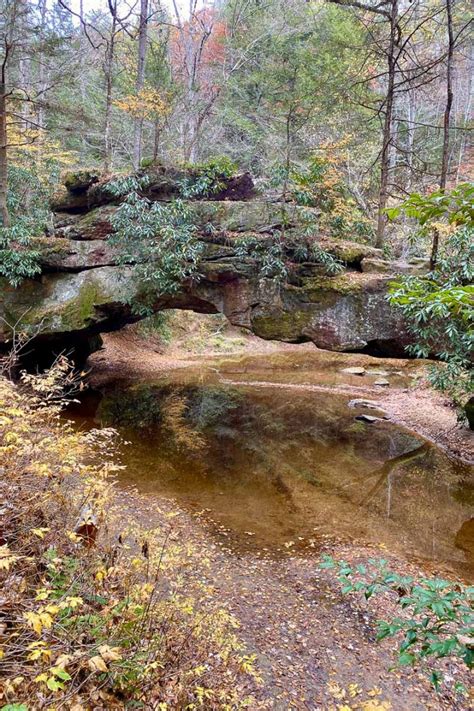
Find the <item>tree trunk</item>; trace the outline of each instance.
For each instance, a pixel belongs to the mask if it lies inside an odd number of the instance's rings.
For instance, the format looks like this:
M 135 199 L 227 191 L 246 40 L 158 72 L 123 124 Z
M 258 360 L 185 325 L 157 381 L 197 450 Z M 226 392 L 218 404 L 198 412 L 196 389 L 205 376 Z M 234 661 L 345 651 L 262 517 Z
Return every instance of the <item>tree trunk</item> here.
M 44 40 L 46 24 L 46 15 L 47 9 L 46 0 L 42 0 L 39 4 L 40 14 L 40 18 L 41 18 L 39 31 L 40 35 L 40 44 L 42 51 Z M 46 87 L 46 77 L 44 56 L 41 50 L 39 61 L 38 76 L 39 90 L 42 97 Z M 37 124 L 41 132 L 45 127 L 45 112 L 42 99 L 41 98 L 37 110 Z M 40 159 L 40 153 L 38 153 L 38 162 Z
M 416 112 L 416 97 L 415 90 L 411 89 L 406 94 L 407 107 L 406 105 L 407 123 L 407 143 L 406 147 L 407 151 L 407 166 L 408 170 L 406 191 L 410 192 L 413 179 L 413 168 L 414 146 Z
M 113 69 L 115 42 L 116 26 L 116 4 L 115 2 L 112 18 L 111 34 L 107 48 L 104 67 L 106 88 L 106 100 L 104 126 L 104 172 L 109 174 L 112 160 L 111 135 L 111 117 L 112 99 L 113 77 Z
M 138 60 L 137 67 L 136 88 L 135 86 L 137 97 L 142 91 L 144 86 L 147 43 L 148 7 L 148 0 L 140 0 L 140 21 L 138 39 Z M 133 166 L 135 170 L 139 169 L 141 160 L 142 144 L 143 118 L 137 117 L 135 121 L 133 155 Z
M 451 0 L 446 0 L 446 14 L 448 37 L 447 70 L 446 79 L 446 89 L 447 89 L 445 110 L 444 114 L 443 137 L 442 160 L 440 178 L 440 190 L 445 190 L 447 181 L 449 163 L 450 125 L 450 117 L 453 100 L 452 75 L 454 48 L 454 40 L 452 22 L 452 9 Z M 434 228 L 430 260 L 430 269 L 432 270 L 436 267 L 439 247 L 439 232 L 437 228 Z
M 448 37 L 447 69 L 446 78 L 446 102 L 444 115 L 443 136 L 442 163 L 440 177 L 440 189 L 445 190 L 447 181 L 449 162 L 450 126 L 450 119 L 453 100 L 452 75 L 453 71 L 454 39 L 452 17 L 452 0 L 446 0 L 446 14 Z
M 390 156 L 392 139 L 392 125 L 397 61 L 396 54 L 399 40 L 398 35 L 398 0 L 392 0 L 390 16 L 390 36 L 387 56 L 388 66 L 388 80 L 387 93 L 385 101 L 385 111 L 381 157 L 379 198 L 378 207 L 378 215 L 376 239 L 376 247 L 381 248 L 384 244 L 385 229 L 387 218 L 385 211 L 389 195 Z
M 6 97 L 5 66 L 2 69 L 2 76 L 0 82 L 0 227 L 10 227 L 10 218 L 7 203 L 8 176 L 7 169 L 8 165 L 7 160 L 7 130 Z
M 161 133 L 162 129 L 161 128 L 160 120 L 156 120 L 154 125 L 153 146 L 153 163 L 156 163 L 158 157 L 160 141 Z

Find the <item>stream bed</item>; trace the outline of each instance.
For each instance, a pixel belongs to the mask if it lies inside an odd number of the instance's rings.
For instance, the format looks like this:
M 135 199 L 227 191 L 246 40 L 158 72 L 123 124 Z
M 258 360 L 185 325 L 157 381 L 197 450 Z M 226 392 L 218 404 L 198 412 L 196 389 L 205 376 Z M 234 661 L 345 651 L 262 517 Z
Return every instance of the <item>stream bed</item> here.
M 376 544 L 419 562 L 449 570 L 467 580 L 474 579 L 474 487 L 472 467 L 451 460 L 443 452 L 414 433 L 381 418 L 371 423 L 356 418 L 375 411 L 350 407 L 348 394 L 321 392 L 304 385 L 297 376 L 272 377 L 268 370 L 248 376 L 218 372 L 215 368 L 205 373 L 192 368 L 170 373 L 151 381 L 116 383 L 86 395 L 68 414 L 80 427 L 114 426 L 123 438 L 118 454 L 125 469 L 118 474 L 118 485 L 125 490 L 132 488 L 144 496 L 143 521 L 147 520 L 147 509 L 163 497 L 174 500 L 179 507 L 204 519 L 215 536 L 224 537 L 237 555 L 249 550 L 272 556 L 313 554 L 328 539 Z

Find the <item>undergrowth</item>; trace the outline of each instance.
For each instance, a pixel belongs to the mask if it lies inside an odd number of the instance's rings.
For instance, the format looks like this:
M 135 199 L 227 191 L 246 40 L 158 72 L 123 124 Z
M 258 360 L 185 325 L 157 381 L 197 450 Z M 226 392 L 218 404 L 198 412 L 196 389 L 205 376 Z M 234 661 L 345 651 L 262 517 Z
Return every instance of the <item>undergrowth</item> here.
M 68 366 L 62 359 L 44 376 L 24 376 L 18 387 L 0 376 L 0 458 L 2 467 L 0 525 L 0 708 L 29 710 L 69 708 L 78 711 L 95 708 L 234 709 L 256 706 L 253 698 L 245 698 L 244 690 L 254 683 L 253 657 L 246 656 L 236 634 L 237 622 L 213 600 L 212 590 L 187 573 L 199 556 L 191 547 L 173 542 L 168 520 L 146 533 L 116 506 L 114 495 L 114 430 L 79 432 L 61 418 L 62 399 L 47 397 L 67 374 Z

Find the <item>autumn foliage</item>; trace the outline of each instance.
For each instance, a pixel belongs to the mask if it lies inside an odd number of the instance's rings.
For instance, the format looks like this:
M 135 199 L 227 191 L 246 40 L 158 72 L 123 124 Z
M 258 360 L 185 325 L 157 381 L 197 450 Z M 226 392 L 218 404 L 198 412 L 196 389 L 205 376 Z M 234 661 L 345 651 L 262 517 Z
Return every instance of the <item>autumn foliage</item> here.
M 63 360 L 41 377 L 26 376 L 18 387 L 0 377 L 0 455 L 2 463 L 0 526 L 0 707 L 30 711 L 60 706 L 78 711 L 95 708 L 128 708 L 132 699 L 143 708 L 171 709 L 218 708 L 238 709 L 249 704 L 237 691 L 243 680 L 253 678 L 253 659 L 243 654 L 231 615 L 216 605 L 208 588 L 185 574 L 194 550 L 172 543 L 172 513 L 145 534 L 136 523 L 129 527 L 127 514 L 114 503 L 113 430 L 79 432 L 61 418 L 62 399 L 58 395 L 62 380 L 67 377 L 68 367 Z

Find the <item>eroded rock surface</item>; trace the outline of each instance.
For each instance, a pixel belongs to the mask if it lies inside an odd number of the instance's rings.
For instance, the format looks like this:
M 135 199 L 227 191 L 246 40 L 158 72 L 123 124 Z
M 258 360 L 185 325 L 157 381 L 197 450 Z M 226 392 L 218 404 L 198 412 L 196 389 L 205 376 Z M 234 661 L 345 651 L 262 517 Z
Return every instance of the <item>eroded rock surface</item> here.
M 204 246 L 200 280 L 183 285 L 179 293 L 171 297 L 157 294 L 153 307 L 155 311 L 167 308 L 183 308 L 205 313 L 223 312 L 232 324 L 248 329 L 262 338 L 291 342 L 313 341 L 318 347 L 339 351 L 364 350 L 389 355 L 401 355 L 408 338 L 402 322 L 386 301 L 387 285 L 393 279 L 394 269 L 386 262 L 381 272 L 364 269 L 368 263 L 381 261 L 381 252 L 368 245 L 321 238 L 320 244 L 346 264 L 346 271 L 330 277 L 320 263 L 298 261 L 293 236 L 307 226 L 308 209 L 260 200 L 248 201 L 202 201 L 190 203 Z M 9 324 L 20 322 L 53 348 L 72 345 L 85 351 L 94 347 L 89 340 L 101 332 L 115 330 L 140 318 L 131 311 L 130 302 L 139 293 L 132 267 L 118 265 L 115 251 L 107 239 L 112 231 L 111 219 L 116 206 L 106 205 L 83 212 L 57 212 L 55 236 L 43 239 L 43 273 L 38 279 L 25 281 L 17 290 L 0 281 L 0 342 L 6 342 L 10 334 Z M 257 261 L 251 254 L 243 258 L 235 243 L 247 235 L 259 240 L 269 240 L 284 223 L 286 229 L 284 243 L 289 276 L 286 283 L 278 284 L 262 277 Z M 82 176 L 69 194 L 82 196 L 99 185 L 93 176 Z M 317 210 L 309 211 L 313 229 L 317 230 Z M 205 229 L 210 222 L 213 230 Z

